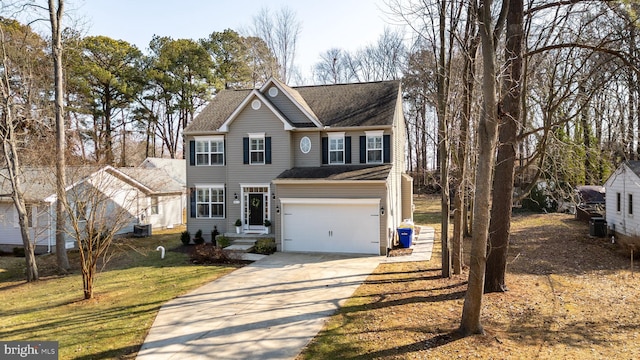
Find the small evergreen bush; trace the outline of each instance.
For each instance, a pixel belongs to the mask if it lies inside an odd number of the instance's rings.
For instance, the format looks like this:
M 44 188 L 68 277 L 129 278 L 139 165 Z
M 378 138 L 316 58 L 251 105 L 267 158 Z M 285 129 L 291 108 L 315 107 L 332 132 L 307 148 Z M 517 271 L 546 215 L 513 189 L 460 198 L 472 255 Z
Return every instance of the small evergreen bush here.
M 229 246 L 231 242 L 229 238 L 223 235 L 221 235 L 217 237 L 216 240 L 217 247 L 223 248 Z
M 194 239 L 194 243 L 197 244 L 203 244 L 205 241 L 203 237 L 202 238 L 202 233 L 203 233 L 201 229 L 198 229 L 196 233 Z
M 259 239 L 256 243 L 254 247 L 254 252 L 260 254 L 268 255 L 272 254 L 276 251 L 277 247 L 276 246 L 275 239 L 273 238 L 262 238 L 264 239 Z
M 189 232 L 190 231 L 186 231 L 186 230 L 182 232 L 180 238 L 181 242 L 185 245 L 187 245 L 189 244 L 191 240 L 191 236 Z
M 14 247 L 12 250 L 14 256 L 19 257 L 25 257 L 25 249 L 22 247 Z

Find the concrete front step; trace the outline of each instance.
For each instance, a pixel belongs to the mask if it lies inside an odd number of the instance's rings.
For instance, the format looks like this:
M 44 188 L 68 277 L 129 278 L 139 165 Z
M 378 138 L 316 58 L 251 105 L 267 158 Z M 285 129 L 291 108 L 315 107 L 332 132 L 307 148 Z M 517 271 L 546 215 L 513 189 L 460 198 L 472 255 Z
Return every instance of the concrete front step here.
M 226 233 L 223 235 L 231 241 L 231 245 L 224 249 L 230 250 L 234 250 L 240 252 L 249 252 L 254 247 L 256 242 L 260 239 L 265 238 L 272 238 L 275 236 L 273 234 L 243 233 L 239 234 L 235 233 Z

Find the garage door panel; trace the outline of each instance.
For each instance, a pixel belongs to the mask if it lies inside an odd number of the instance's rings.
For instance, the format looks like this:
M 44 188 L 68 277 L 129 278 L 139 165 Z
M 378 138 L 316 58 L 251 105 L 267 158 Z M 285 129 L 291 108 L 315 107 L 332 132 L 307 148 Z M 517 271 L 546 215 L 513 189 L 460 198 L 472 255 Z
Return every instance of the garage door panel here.
M 364 204 L 299 204 L 283 204 L 283 251 L 333 252 L 379 254 L 379 221 L 378 206 L 370 203 Z

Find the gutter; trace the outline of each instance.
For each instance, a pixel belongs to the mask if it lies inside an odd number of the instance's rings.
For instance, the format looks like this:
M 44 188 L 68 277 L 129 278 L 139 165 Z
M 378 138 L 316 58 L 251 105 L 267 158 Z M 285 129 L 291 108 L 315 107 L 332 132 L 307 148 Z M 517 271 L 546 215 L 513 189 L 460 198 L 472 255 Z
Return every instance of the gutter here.
M 354 180 L 356 179 L 348 180 L 342 180 L 320 179 L 275 179 L 271 182 L 276 185 L 291 184 L 337 184 L 335 185 L 344 184 L 382 184 L 386 183 L 386 180 Z

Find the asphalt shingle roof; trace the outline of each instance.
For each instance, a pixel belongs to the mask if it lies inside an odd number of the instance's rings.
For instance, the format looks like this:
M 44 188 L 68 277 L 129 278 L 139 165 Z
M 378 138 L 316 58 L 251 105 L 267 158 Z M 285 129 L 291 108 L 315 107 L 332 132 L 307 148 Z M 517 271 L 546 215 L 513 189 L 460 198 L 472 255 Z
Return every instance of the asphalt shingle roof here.
M 312 111 L 323 126 L 338 127 L 379 126 L 388 126 L 392 125 L 400 83 L 399 81 L 383 81 L 379 82 L 294 87 L 282 86 L 304 108 Z M 209 103 L 187 128 L 185 132 L 197 132 L 216 131 L 251 92 L 253 90 L 223 90 Z M 300 127 L 308 127 L 305 125 L 295 124 Z
M 277 179 L 316 180 L 387 180 L 391 169 L 391 164 L 383 165 L 339 165 L 315 167 L 296 167 L 285 171 L 278 176 Z

